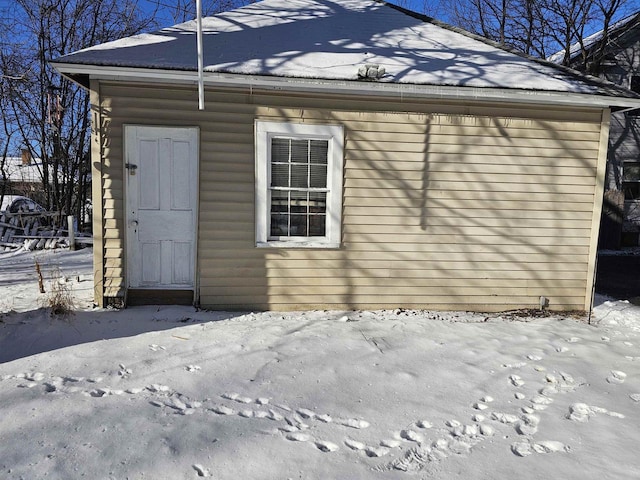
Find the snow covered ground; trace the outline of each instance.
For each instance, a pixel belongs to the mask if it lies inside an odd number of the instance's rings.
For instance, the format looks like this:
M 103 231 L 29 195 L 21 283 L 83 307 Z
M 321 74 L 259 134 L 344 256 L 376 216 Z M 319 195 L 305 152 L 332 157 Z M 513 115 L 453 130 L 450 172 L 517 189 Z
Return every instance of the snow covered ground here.
M 261 313 L 204 312 L 184 307 L 140 307 L 118 311 L 91 308 L 91 250 L 0 255 L 0 390 L 0 478 L 5 479 L 246 479 L 564 479 L 640 479 L 640 307 L 599 297 L 590 326 L 584 318 L 562 317 L 548 318 L 416 311 Z M 67 318 L 53 318 L 41 307 L 48 294 L 39 294 L 33 258 L 37 257 L 46 279 L 52 275 L 72 289 L 78 311 Z

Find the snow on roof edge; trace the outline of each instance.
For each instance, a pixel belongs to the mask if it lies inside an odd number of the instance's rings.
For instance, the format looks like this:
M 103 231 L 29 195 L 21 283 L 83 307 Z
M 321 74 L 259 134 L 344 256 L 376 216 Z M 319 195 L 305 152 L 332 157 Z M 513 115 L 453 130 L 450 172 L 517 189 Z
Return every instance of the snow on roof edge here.
M 625 29 L 628 25 L 630 29 L 634 20 L 638 20 L 640 23 L 640 10 L 623 18 L 614 23 L 610 28 L 609 35 L 617 34 L 619 31 Z M 587 51 L 589 50 L 601 40 L 604 30 L 602 29 L 590 35 L 583 39 L 582 43 Z M 565 49 L 563 49 L 547 57 L 548 61 L 558 64 L 564 59 Z M 570 60 L 574 59 L 580 54 L 581 50 L 580 42 L 576 42 L 570 46 Z

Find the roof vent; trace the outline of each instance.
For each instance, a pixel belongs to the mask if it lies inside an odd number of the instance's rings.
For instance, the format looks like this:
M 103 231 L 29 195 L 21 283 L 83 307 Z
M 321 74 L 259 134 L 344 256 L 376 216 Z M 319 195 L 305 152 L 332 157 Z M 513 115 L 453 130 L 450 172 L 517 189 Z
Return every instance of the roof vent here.
M 386 71 L 384 67 L 377 64 L 366 64 L 360 66 L 358 70 L 358 78 L 366 80 L 377 80 L 381 78 L 385 75 Z

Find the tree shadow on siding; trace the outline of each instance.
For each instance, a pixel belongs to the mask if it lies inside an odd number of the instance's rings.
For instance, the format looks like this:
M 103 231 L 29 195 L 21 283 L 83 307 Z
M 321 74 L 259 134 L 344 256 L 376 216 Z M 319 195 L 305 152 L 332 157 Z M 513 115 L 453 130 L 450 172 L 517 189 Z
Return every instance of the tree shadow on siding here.
M 439 109 L 434 106 L 412 106 L 416 111 L 401 113 L 391 110 L 361 113 L 364 119 L 374 114 L 376 121 L 345 121 L 345 114 L 358 115 L 358 111 L 324 111 L 324 117 L 310 120 L 344 124 L 346 139 L 343 205 L 343 245 L 338 252 L 320 251 L 295 254 L 309 271 L 315 272 L 316 278 L 307 278 L 306 290 L 292 284 L 291 292 L 307 292 L 309 303 L 322 308 L 323 302 L 349 308 L 414 308 L 502 310 L 539 307 L 540 295 L 549 298 L 553 309 L 580 309 L 584 306 L 599 132 L 593 131 L 586 142 L 580 126 L 590 121 L 570 119 L 574 126 L 567 130 L 562 121 L 547 121 L 542 112 L 528 117 L 514 109 L 511 116 L 466 115 L 418 111 Z M 421 160 L 407 163 L 402 141 L 391 141 L 399 125 L 383 133 L 375 133 L 385 116 L 408 120 L 402 127 L 414 134 L 413 156 Z M 292 109 L 275 110 L 284 121 L 305 121 L 302 105 L 297 116 Z M 384 148 L 385 143 L 401 148 L 397 151 Z
M 551 308 L 568 309 L 583 309 L 587 283 L 590 229 L 593 210 L 593 189 L 598 150 L 596 145 L 588 156 L 550 121 L 523 118 L 534 129 L 550 134 L 543 148 L 557 149 L 557 157 L 544 154 L 537 156 L 533 148 L 527 163 L 515 163 L 518 179 L 509 182 L 506 173 L 484 174 L 470 171 L 464 161 L 467 155 L 473 155 L 473 145 L 462 142 L 458 160 L 450 159 L 459 164 L 459 178 L 472 188 L 466 191 L 453 189 L 449 180 L 441 181 L 425 155 L 422 229 L 431 236 L 445 225 L 449 232 L 440 238 L 455 245 L 459 258 L 448 262 L 434 262 L 434 267 L 442 278 L 467 278 L 474 287 L 469 289 L 442 288 L 444 294 L 460 298 L 460 291 L 468 290 L 469 294 L 463 302 L 481 308 L 502 310 L 519 307 L 538 308 L 540 295 L 549 298 Z M 507 144 L 496 151 L 497 158 L 486 157 L 485 168 L 500 166 L 499 155 L 517 151 L 519 139 L 512 135 L 507 124 L 521 121 L 515 114 L 513 119 L 490 118 Z M 433 194 L 440 189 L 447 192 L 446 200 Z M 468 208 L 460 209 L 451 207 L 457 202 L 468 204 Z M 451 217 L 435 217 L 429 213 L 437 211 Z M 429 138 L 425 138 L 426 145 L 433 146 Z M 571 175 L 569 169 L 574 169 L 576 176 Z M 512 167 L 502 165 L 506 172 Z

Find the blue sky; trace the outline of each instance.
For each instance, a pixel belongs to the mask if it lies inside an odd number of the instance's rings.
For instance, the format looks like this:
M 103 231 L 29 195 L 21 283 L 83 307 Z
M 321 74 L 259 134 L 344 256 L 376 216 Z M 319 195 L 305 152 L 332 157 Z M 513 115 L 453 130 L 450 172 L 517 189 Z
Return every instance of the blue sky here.
M 425 13 L 445 22 L 448 21 L 447 0 L 386 0 L 390 3 L 396 4 L 420 13 Z M 624 7 L 620 11 L 620 15 L 616 20 L 640 10 L 640 0 L 626 0 Z M 142 4 L 162 4 L 171 5 L 175 4 L 175 0 L 137 0 Z M 600 29 L 600 26 L 596 26 L 586 33 L 590 34 Z M 7 3 L 14 0 L 0 0 L 0 3 Z M 194 4 L 196 0 L 192 0 Z
M 386 0 L 392 3 L 398 4 L 412 10 L 430 15 L 444 21 L 448 21 L 446 5 L 448 0 Z M 624 16 L 640 9 L 640 0 L 628 0 L 625 4 L 624 10 L 620 11 Z M 139 4 L 144 6 L 146 4 L 149 9 L 156 4 L 175 5 L 175 0 L 138 0 Z M 0 0 L 0 10 L 14 4 L 15 0 Z M 167 26 L 174 23 L 168 13 L 162 22 L 162 26 Z M 595 28 L 591 30 L 598 30 L 599 28 Z M 593 33 L 593 31 L 589 31 L 588 34 Z M 192 0 L 194 4 L 196 0 Z

